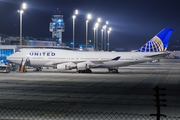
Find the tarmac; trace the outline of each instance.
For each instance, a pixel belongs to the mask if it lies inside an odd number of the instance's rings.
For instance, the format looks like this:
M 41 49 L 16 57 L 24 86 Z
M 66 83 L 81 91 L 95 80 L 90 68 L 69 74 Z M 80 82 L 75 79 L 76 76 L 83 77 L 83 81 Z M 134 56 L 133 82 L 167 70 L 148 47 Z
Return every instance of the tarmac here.
M 88 111 L 99 112 L 107 112 L 112 113 L 116 112 L 121 113 L 144 114 L 156 114 L 157 110 L 155 104 L 156 104 L 155 97 L 156 92 L 153 90 L 157 85 L 161 88 L 166 88 L 166 90 L 160 92 L 160 94 L 165 93 L 167 96 L 160 96 L 160 99 L 166 99 L 166 102 L 160 102 L 161 104 L 165 104 L 168 106 L 166 107 L 161 106 L 161 113 L 166 115 L 176 117 L 180 117 L 180 75 L 180 59 L 164 59 L 158 62 L 153 62 L 145 63 L 124 67 L 119 68 L 119 73 L 115 73 L 109 74 L 107 69 L 92 69 L 92 73 L 78 73 L 74 70 L 70 71 L 59 72 L 54 69 L 44 69 L 39 72 L 35 72 L 31 69 L 24 73 L 20 73 L 16 71 L 12 71 L 9 73 L 0 73 L 0 107 L 23 108 L 30 108 L 68 110 Z

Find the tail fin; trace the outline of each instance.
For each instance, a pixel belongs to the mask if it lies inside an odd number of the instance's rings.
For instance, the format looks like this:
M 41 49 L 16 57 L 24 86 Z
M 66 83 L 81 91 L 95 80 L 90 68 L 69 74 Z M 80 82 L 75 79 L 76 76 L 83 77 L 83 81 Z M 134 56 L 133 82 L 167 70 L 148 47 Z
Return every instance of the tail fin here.
M 169 43 L 168 42 L 173 30 L 174 29 L 168 29 L 166 28 L 164 29 L 155 36 L 149 41 L 138 50 L 135 52 L 159 52 L 166 51 Z

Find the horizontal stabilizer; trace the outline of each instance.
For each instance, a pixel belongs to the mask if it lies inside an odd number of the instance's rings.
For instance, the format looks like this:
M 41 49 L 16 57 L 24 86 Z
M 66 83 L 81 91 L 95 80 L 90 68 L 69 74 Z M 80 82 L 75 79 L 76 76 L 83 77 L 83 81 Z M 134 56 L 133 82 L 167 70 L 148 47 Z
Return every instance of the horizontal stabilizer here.
M 165 52 L 165 53 L 153 55 L 147 56 L 144 57 L 151 58 L 155 58 L 162 57 L 163 58 L 170 54 L 171 53 Z

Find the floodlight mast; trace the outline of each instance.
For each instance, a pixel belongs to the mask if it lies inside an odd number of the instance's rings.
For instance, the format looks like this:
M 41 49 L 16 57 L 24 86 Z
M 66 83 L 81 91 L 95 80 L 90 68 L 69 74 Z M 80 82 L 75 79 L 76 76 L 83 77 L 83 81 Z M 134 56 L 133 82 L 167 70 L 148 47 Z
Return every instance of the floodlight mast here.
M 28 8 L 27 7 L 26 3 L 22 3 L 20 11 L 19 9 L 18 11 L 20 14 L 20 49 L 22 49 L 22 15 L 24 11 L 22 10 L 24 9 Z
M 86 52 L 87 50 L 87 45 L 88 33 L 88 23 L 91 18 L 91 14 L 89 14 L 87 15 L 86 26 Z
M 94 52 L 95 50 L 95 33 L 96 27 L 94 27 Z
M 108 31 L 108 44 L 107 42 L 108 48 L 108 52 L 109 50 L 109 35 L 110 31 Z
M 74 15 L 72 16 L 73 20 L 73 50 L 74 52 L 74 48 L 75 42 L 74 44 L 75 38 L 75 18 L 77 17 Z M 76 8 L 75 13 L 77 15 L 78 14 L 78 10 Z
M 106 21 L 106 25 L 104 27 L 104 51 L 106 51 L 107 42 L 106 41 L 106 28 L 108 24 L 108 21 Z
M 111 30 L 111 26 L 108 31 L 108 52 L 109 50 L 109 44 L 110 46 L 109 39 L 109 35 L 112 29 Z
M 97 23 L 95 24 L 96 32 L 96 50 L 98 50 L 98 29 L 99 23 Z
M 100 21 L 101 23 L 101 18 L 98 18 L 97 20 L 97 24 L 98 22 L 96 29 L 97 27 L 96 34 L 96 47 L 97 45 L 96 49 L 98 50 L 99 43 L 98 38 L 98 28 Z
M 101 29 L 101 50 L 103 50 L 103 29 Z
M 74 41 L 75 37 L 74 39 L 75 33 L 75 20 L 76 16 L 74 15 L 72 16 L 73 20 L 73 52 L 74 50 Z

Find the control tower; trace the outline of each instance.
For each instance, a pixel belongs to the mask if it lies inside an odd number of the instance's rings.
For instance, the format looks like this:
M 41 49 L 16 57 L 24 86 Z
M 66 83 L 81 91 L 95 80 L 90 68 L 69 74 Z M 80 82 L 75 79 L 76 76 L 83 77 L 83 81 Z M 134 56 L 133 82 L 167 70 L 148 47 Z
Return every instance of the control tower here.
M 52 38 L 60 40 L 59 41 L 60 45 L 62 44 L 62 32 L 66 31 L 65 30 L 64 27 L 65 29 L 65 25 L 63 19 L 63 15 L 52 15 L 51 21 L 52 19 L 51 23 L 50 21 L 49 31 L 52 32 Z

